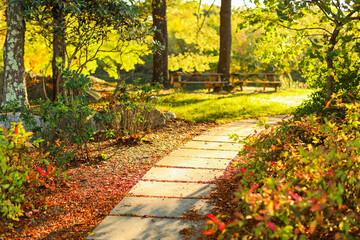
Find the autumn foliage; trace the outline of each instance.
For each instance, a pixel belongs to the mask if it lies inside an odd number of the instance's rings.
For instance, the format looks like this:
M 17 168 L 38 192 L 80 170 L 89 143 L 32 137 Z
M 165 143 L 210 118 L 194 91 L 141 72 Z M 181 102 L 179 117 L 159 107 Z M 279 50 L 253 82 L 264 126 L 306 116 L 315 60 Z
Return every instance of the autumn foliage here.
M 335 97 L 324 105 L 325 112 L 307 116 L 282 123 L 276 127 L 268 128 L 259 134 L 248 137 L 245 141 L 245 146 L 241 152 L 246 164 L 238 163 L 239 189 L 235 194 L 235 198 L 238 208 L 233 214 L 233 221 L 226 223 L 225 229 L 220 225 L 222 216 L 210 216 L 204 234 L 220 234 L 220 239 L 281 239 L 359 239 L 360 217 L 359 209 L 360 185 L 360 132 L 360 107 L 358 102 L 354 101 L 355 97 L 351 95 Z M 344 98 L 349 103 L 344 103 Z
M 1 169 L 0 174 L 0 213 L 2 218 L 6 218 L 18 221 L 18 217 L 23 215 L 25 209 L 31 209 L 33 206 L 33 200 L 44 198 L 40 193 L 39 189 L 45 189 L 54 190 L 59 174 L 55 167 L 50 164 L 46 159 L 47 155 L 42 152 L 38 147 L 40 140 L 29 142 L 33 133 L 25 131 L 21 124 L 17 123 L 13 123 L 10 129 L 0 127 L 0 165 Z

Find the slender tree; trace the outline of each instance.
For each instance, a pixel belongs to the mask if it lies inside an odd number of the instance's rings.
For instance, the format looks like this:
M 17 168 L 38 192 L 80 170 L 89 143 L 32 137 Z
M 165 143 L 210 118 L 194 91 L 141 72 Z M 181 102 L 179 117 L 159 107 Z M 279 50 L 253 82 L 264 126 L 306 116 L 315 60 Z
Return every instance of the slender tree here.
M 165 88 L 169 88 L 170 86 L 168 68 L 168 36 L 166 14 L 166 10 L 167 6 L 166 4 L 166 0 L 152 0 L 152 10 L 153 24 L 154 28 L 156 28 L 154 36 L 154 41 L 158 42 L 163 46 L 161 50 L 154 53 L 153 58 L 153 83 L 158 82 L 164 85 Z
M 53 85 L 53 101 L 56 100 L 60 91 L 61 77 L 62 68 L 65 66 L 66 42 L 65 36 L 66 32 L 66 26 L 64 12 L 59 3 L 55 3 L 52 8 L 53 24 L 53 54 L 52 65 L 53 79 L 52 77 Z
M 2 101 L 2 106 L 6 106 L 10 101 L 19 99 L 21 104 L 28 104 L 25 78 L 24 57 L 24 52 L 25 30 L 26 28 L 24 18 L 23 18 L 21 5 L 19 4 L 17 0 L 7 0 L 6 16 L 7 26 L 7 31 L 6 38 L 4 46 L 4 79 Z
M 220 45 L 219 60 L 217 69 L 218 73 L 220 73 L 224 74 L 223 78 L 225 79 L 223 80 L 228 80 L 230 75 L 231 53 L 231 45 L 232 41 L 231 28 L 231 0 L 222 0 L 221 2 L 220 19 Z

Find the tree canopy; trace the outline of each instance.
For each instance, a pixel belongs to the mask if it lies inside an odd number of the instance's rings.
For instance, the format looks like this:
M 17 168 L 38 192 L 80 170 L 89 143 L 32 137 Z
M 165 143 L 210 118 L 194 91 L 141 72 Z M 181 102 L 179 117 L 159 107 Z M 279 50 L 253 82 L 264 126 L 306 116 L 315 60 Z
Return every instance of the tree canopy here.
M 359 47 L 358 34 L 360 15 L 359 16 L 360 4 L 356 2 L 347 0 L 343 1 L 326 0 L 324 1 L 302 1 L 294 0 L 290 1 L 264 0 L 262 6 L 258 0 L 254 0 L 258 7 L 253 10 L 244 12 L 244 23 L 240 24 L 240 28 L 245 28 L 250 25 L 254 25 L 265 29 L 262 41 L 273 54 L 268 54 L 269 51 L 263 51 L 263 56 L 267 56 L 268 61 L 274 60 L 285 67 L 290 67 L 296 65 L 301 68 L 304 76 L 307 77 L 311 85 L 318 87 L 326 87 L 328 98 L 331 96 L 338 83 L 344 81 L 344 76 L 351 71 L 356 71 L 359 57 Z M 271 44 L 275 45 L 275 48 L 269 48 Z

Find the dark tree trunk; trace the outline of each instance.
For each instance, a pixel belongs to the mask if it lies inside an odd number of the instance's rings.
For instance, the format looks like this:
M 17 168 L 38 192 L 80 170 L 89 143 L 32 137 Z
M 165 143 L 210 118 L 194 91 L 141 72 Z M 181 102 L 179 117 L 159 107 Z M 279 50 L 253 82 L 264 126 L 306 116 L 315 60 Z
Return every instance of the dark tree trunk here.
M 53 81 L 53 102 L 57 99 L 60 91 L 60 87 L 62 83 L 61 73 L 62 69 L 65 65 L 65 55 L 66 49 L 65 34 L 65 20 L 64 15 L 62 10 L 57 3 L 52 9 L 53 19 L 53 57 L 52 61 Z
M 152 0 L 152 6 L 153 26 L 157 29 L 154 36 L 154 40 L 159 42 L 163 46 L 163 50 L 154 53 L 153 58 L 153 83 L 158 82 L 163 85 L 167 90 L 170 86 L 168 67 L 168 34 L 167 29 L 166 10 L 167 6 L 166 5 L 166 0 Z
M 7 27 L 7 31 L 6 38 L 4 46 L 4 79 L 2 101 L 2 106 L 6 106 L 9 102 L 13 100 L 20 99 L 22 105 L 23 104 L 28 105 L 25 76 L 24 57 L 25 25 L 24 19 L 22 15 L 22 11 L 21 6 L 18 1 L 12 0 L 7 1 L 6 15 Z
M 231 53 L 231 45 L 232 41 L 231 30 L 231 0 L 222 0 L 221 2 L 220 19 L 220 47 L 219 60 L 217 68 L 218 73 L 223 73 L 224 75 L 223 79 L 228 80 L 230 76 Z
M 336 25 L 336 26 L 329 41 L 329 47 L 327 51 L 326 61 L 327 65 L 327 70 L 334 69 L 333 59 L 333 55 L 331 54 L 334 49 L 337 42 L 337 40 L 336 39 L 340 32 L 340 27 L 343 25 L 337 24 Z M 334 76 L 330 74 L 327 77 L 327 98 L 330 99 L 333 93 Z

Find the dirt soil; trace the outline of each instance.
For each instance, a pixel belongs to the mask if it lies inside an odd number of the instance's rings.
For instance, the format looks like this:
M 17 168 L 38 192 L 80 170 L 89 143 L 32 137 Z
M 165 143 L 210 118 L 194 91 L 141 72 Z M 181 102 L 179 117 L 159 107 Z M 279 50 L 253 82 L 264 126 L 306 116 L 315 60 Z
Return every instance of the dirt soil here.
M 178 120 L 168 121 L 165 127 L 154 129 L 141 142 L 126 142 L 114 139 L 92 143 L 90 147 L 93 161 L 87 162 L 79 160 L 71 163 L 67 170 L 68 180 L 54 190 L 48 192 L 44 199 L 47 208 L 28 210 L 19 221 L 0 221 L 0 239 L 85 239 L 89 234 L 127 194 L 130 190 L 156 162 L 186 142 L 210 128 L 217 126 L 217 123 L 201 123 L 193 124 Z M 100 157 L 100 145 L 102 149 L 103 158 Z

